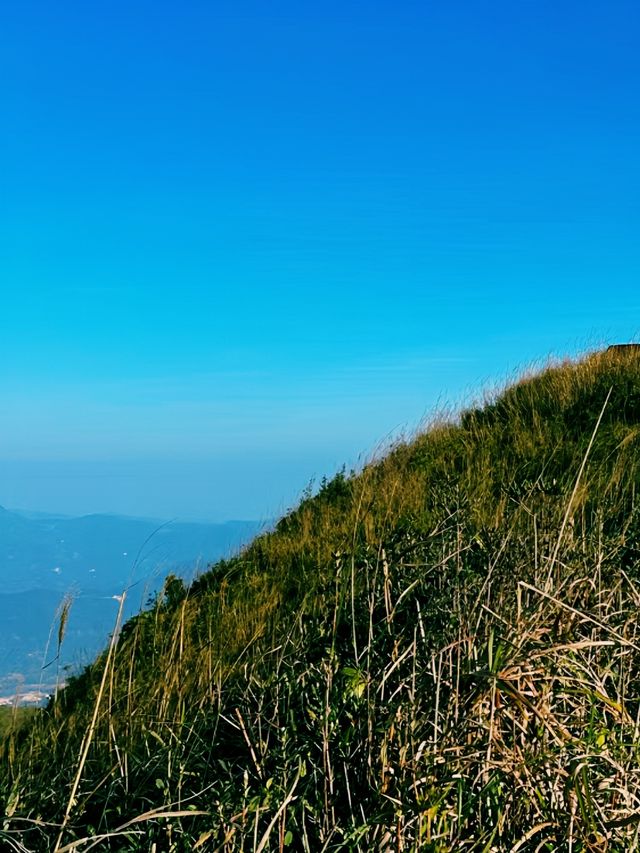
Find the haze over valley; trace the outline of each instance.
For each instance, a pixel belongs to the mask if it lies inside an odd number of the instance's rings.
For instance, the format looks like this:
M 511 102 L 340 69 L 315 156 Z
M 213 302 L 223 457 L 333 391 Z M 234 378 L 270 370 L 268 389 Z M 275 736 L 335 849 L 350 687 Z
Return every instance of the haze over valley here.
M 199 570 L 204 570 L 211 561 L 234 553 L 252 538 L 261 526 L 255 521 L 234 521 L 218 524 L 172 522 L 97 514 L 77 518 L 16 511 L 0 507 L 0 666 L 0 699 L 40 690 L 48 693 L 60 675 L 86 665 L 104 645 L 114 625 L 118 607 L 117 597 L 128 588 L 125 617 L 138 611 L 161 588 L 166 575 L 174 573 L 188 580 Z M 58 624 L 57 613 L 65 596 L 72 599 L 58 662 L 50 663 L 56 657 Z

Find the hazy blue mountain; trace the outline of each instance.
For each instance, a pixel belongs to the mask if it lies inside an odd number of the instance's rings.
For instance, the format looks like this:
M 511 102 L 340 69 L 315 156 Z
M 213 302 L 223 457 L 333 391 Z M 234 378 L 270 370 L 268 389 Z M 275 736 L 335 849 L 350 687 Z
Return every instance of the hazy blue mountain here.
M 112 515 L 91 515 L 75 518 L 8 510 L 0 507 L 0 696 L 11 694 L 22 684 L 32 686 L 42 682 L 46 688 L 55 683 L 58 664 L 54 663 L 42 670 L 42 664 L 55 657 L 57 628 L 54 624 L 56 612 L 65 593 L 73 597 L 60 665 L 76 666 L 90 661 L 106 642 L 115 620 L 118 603 L 113 597 L 128 588 L 127 615 L 137 611 L 160 586 L 168 573 L 174 572 L 188 579 L 199 569 L 205 569 L 210 562 L 235 552 L 258 532 L 260 526 L 257 522 L 233 521 L 222 524 L 163 522 Z M 51 647 L 45 656 L 45 648 L 53 625 Z
M 73 601 L 69 615 L 68 627 L 64 638 L 60 660 L 56 661 L 58 622 L 55 615 L 63 598 L 58 592 L 36 589 L 25 592 L 0 594 L 0 697 L 39 689 L 50 690 L 57 677 L 64 678 L 65 666 L 78 667 L 87 663 L 104 644 L 114 626 L 118 602 L 106 596 L 102 597 L 81 595 Z

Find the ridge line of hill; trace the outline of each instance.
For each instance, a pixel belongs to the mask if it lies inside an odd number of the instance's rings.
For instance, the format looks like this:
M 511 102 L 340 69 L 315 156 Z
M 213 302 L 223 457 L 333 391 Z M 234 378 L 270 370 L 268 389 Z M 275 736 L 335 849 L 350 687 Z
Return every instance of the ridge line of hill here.
M 103 654 L 42 711 L 4 737 L 0 750 L 4 837 L 29 850 L 173 850 L 284 850 L 570 851 L 638 849 L 640 674 L 638 607 L 640 600 L 640 355 L 633 350 L 598 353 L 554 366 L 516 382 L 483 406 L 463 412 L 456 422 L 440 422 L 353 474 L 340 473 L 231 560 L 221 561 L 188 586 L 170 577 L 154 606 L 125 623 L 111 655 Z

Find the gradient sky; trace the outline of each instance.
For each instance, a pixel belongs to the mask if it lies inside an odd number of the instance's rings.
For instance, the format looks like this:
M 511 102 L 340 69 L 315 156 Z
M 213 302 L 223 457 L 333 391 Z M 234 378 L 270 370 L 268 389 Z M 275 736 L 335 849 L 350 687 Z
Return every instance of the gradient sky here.
M 637 339 L 640 328 L 640 11 L 637 2 L 513 0 L 502 2 L 192 2 L 49 2 L 5 2 L 0 15 L 0 505 L 69 513 L 110 511 L 170 518 L 269 518 L 292 504 L 309 479 L 360 459 L 400 430 L 411 430 L 438 405 L 458 402 L 550 355 L 574 354 L 604 343 Z

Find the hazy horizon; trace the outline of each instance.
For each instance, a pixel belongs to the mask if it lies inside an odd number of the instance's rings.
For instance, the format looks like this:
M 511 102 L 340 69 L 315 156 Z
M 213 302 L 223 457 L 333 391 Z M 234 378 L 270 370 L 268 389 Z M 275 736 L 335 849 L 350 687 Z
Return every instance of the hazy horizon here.
M 412 430 L 443 401 L 456 405 L 535 360 L 584 351 L 593 343 L 637 340 L 640 312 L 638 41 L 640 16 L 634 3 L 488 3 L 322 4 L 231 2 L 57 4 L 28 0 L 4 9 L 0 46 L 3 184 L 0 211 L 0 505 L 74 514 L 101 512 L 183 519 L 273 518 L 295 503 L 308 482 L 365 459 L 391 435 Z
M 384 452 L 397 440 L 408 439 L 440 414 L 454 416 L 467 405 L 474 405 L 530 368 L 567 357 L 575 357 L 621 339 L 610 334 L 609 341 L 589 344 L 515 366 L 499 364 L 499 353 L 487 363 L 485 376 L 480 374 L 481 365 L 474 365 L 478 375 L 475 383 L 466 381 L 471 372 L 469 363 L 454 360 L 434 375 L 449 375 L 449 387 L 424 389 L 424 405 L 417 389 L 413 401 L 405 400 L 399 411 L 415 411 L 413 422 L 396 423 L 382 435 L 382 429 L 393 421 L 384 422 L 384 413 L 370 412 L 367 424 L 359 424 L 362 439 L 356 434 L 328 446 L 312 431 L 300 430 L 298 446 L 274 449 L 267 446 L 242 452 L 240 448 L 223 456 L 150 458 L 142 454 L 130 458 L 74 459 L 0 459 L 0 506 L 17 511 L 78 516 L 95 513 L 123 515 L 151 519 L 222 523 L 235 520 L 272 521 L 296 505 L 308 486 L 317 487 L 323 477 L 331 478 L 337 471 L 355 469 Z M 326 414 L 325 423 L 335 414 L 331 408 Z M 315 416 L 322 418 L 322 410 L 316 406 Z

